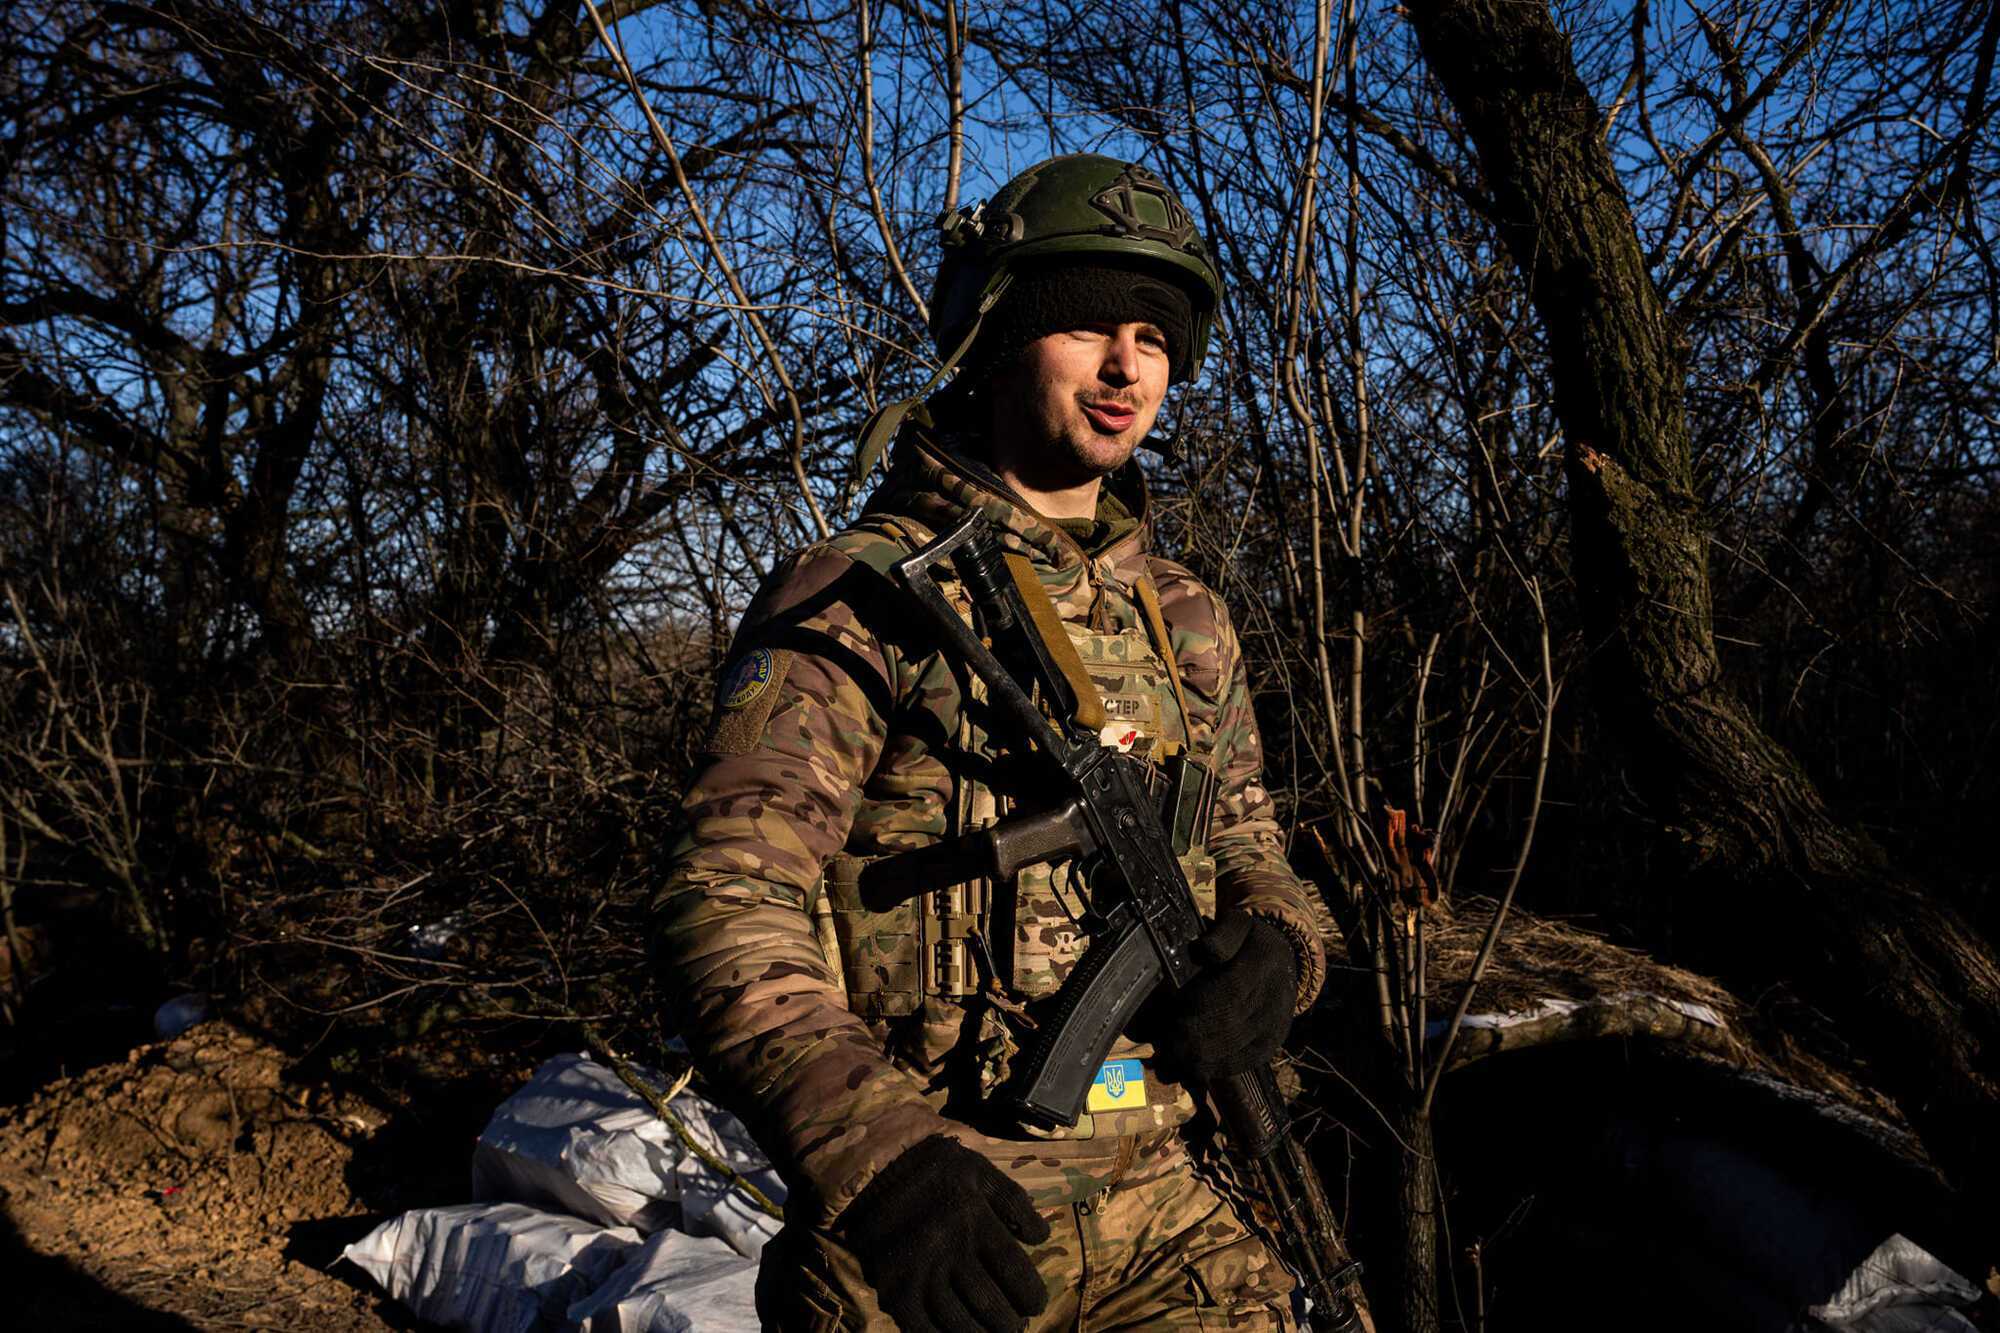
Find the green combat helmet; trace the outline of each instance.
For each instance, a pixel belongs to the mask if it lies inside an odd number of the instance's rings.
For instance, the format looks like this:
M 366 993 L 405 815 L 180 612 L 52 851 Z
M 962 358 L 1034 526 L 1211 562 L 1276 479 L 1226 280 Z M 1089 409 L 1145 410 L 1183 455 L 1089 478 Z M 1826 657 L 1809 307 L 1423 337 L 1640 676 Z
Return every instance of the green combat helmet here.
M 1177 379 L 1194 379 L 1202 366 L 1221 292 L 1217 269 L 1187 210 L 1158 176 L 1143 167 L 1096 153 L 1053 157 L 1018 174 L 983 204 L 960 208 L 939 218 L 944 252 L 930 301 L 930 330 L 943 363 L 914 398 L 884 407 L 867 426 L 856 459 L 853 488 L 869 474 L 909 409 L 928 395 L 971 351 L 983 323 L 1024 264 L 1066 259 L 1122 262 L 1152 269 L 1187 292 L 1193 312 L 1190 346 Z
M 1200 369 L 1221 287 L 1215 268 L 1187 210 L 1156 175 L 1142 167 L 1091 153 L 1052 158 L 1019 174 L 983 205 L 962 208 L 939 219 L 945 249 L 932 296 L 930 327 L 940 354 L 954 364 L 965 355 L 981 321 L 1010 283 L 1017 266 L 1030 261 L 1108 259 L 1152 268 L 1187 291 L 1196 316 L 1185 378 L 1193 379 Z

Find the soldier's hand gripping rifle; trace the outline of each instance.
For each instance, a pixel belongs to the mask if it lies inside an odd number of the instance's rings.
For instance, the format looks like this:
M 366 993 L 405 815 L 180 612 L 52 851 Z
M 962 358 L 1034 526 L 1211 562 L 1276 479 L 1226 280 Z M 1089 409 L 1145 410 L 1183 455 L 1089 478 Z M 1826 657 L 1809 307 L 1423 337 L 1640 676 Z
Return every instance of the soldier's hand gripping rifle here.
M 1052 654 L 989 523 L 976 512 L 962 524 L 896 565 L 894 571 L 968 670 L 981 680 L 1016 752 L 1041 756 L 1055 781 L 1051 808 L 972 833 L 959 853 L 999 880 L 1043 862 L 1078 861 L 1089 889 L 1088 947 L 1059 990 L 998 1095 L 1016 1112 L 1046 1126 L 1075 1126 L 1096 1072 L 1141 1003 L 1161 984 L 1179 991 L 1200 971 L 1189 950 L 1206 927 L 1174 851 L 1205 819 L 1215 780 L 1199 762 L 1180 753 L 1164 769 L 1102 744 L 1097 732 L 1076 723 L 1076 689 Z M 1347 1256 L 1315 1170 L 1290 1130 L 1288 1114 L 1268 1067 L 1217 1080 L 1206 1087 L 1231 1148 L 1276 1215 L 1275 1240 L 1311 1302 L 1313 1327 L 1339 1333 L 1363 1327 L 1346 1290 L 1360 1268 Z M 993 648 L 974 633 L 942 593 L 932 570 L 949 559 L 988 629 Z M 1029 690 L 1038 688 L 1061 723 L 1052 724 L 1035 704 Z M 1025 683 L 1000 659 L 1002 652 L 1031 676 Z

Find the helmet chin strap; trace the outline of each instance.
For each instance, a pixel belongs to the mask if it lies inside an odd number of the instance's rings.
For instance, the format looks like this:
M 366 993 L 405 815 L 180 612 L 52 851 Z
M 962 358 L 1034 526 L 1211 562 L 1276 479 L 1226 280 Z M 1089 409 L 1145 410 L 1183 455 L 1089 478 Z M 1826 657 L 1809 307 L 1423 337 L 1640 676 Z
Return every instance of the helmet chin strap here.
M 854 496 L 874 468 L 910 410 L 929 396 L 955 369 L 973 345 L 987 315 L 1012 283 L 1014 274 L 1007 272 L 1000 275 L 981 301 L 970 327 L 953 351 L 913 396 L 883 405 L 872 414 L 865 426 L 842 500 L 842 511 L 851 506 Z

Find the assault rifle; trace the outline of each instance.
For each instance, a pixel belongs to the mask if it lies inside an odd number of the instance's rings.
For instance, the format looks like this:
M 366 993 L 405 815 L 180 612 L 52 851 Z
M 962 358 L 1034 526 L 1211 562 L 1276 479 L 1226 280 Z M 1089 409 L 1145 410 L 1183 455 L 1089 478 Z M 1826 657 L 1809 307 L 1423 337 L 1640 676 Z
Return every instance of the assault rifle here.
M 1095 731 L 1076 722 L 1077 689 L 1056 658 L 988 522 L 976 510 L 964 523 L 893 566 L 896 578 L 920 603 L 961 662 L 981 681 L 1016 753 L 1039 755 L 1054 782 L 1051 807 L 971 833 L 953 854 L 999 880 L 1040 862 L 1077 861 L 1088 891 L 1087 946 L 997 1094 L 1013 1111 L 1044 1126 L 1075 1126 L 1094 1075 L 1140 1005 L 1159 985 L 1181 990 L 1199 971 L 1189 949 L 1206 928 L 1177 858 L 1204 825 L 1214 792 L 1214 776 L 1184 752 L 1161 767 L 1103 744 Z M 1235 1156 L 1275 1214 L 1274 1239 L 1308 1297 L 1313 1328 L 1342 1333 L 1363 1327 L 1346 1289 L 1361 1268 L 1345 1251 L 1316 1171 L 1290 1129 L 1289 1114 L 1268 1067 L 1209 1083 L 1206 1090 Z M 991 637 L 990 648 L 949 603 L 932 571 L 950 559 Z M 1035 702 L 1030 689 L 1039 690 L 1058 722 L 1052 723 Z M 1001 653 L 1027 673 L 1025 684 L 1002 660 Z

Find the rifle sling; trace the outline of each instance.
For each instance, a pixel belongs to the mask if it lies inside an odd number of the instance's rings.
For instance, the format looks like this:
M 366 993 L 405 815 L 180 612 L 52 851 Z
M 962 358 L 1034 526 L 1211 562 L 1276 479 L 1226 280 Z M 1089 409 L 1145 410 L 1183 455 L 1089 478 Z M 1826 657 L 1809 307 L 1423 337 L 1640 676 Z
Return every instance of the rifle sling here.
M 1106 718 L 1101 698 L 1040 579 L 1026 556 L 1010 552 L 1004 556 L 1004 561 L 1034 624 L 1051 657 L 1076 699 L 1075 722 L 1092 733 L 1101 732 Z

